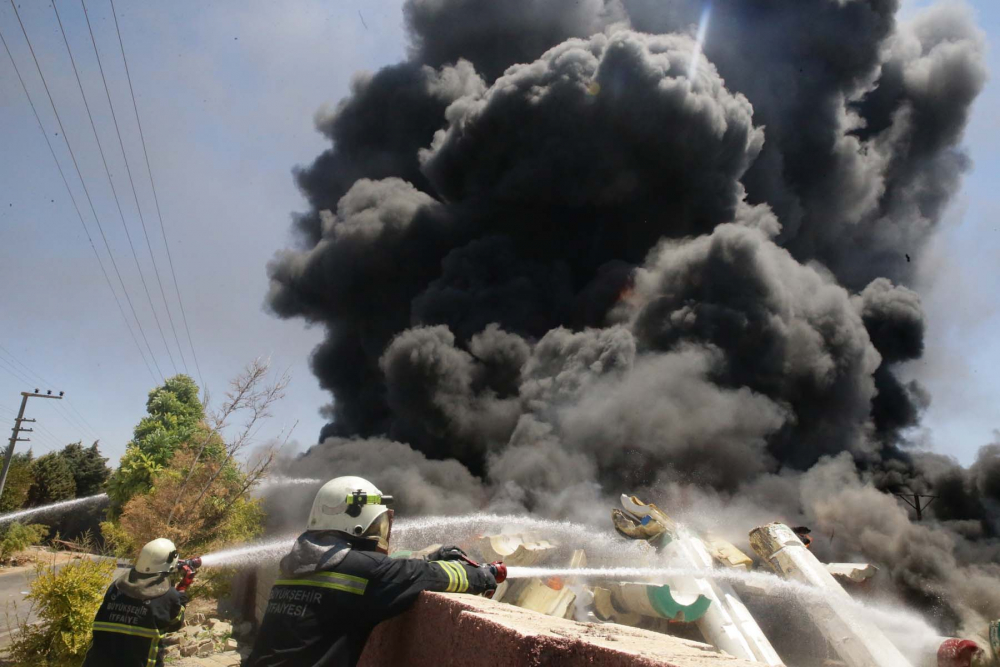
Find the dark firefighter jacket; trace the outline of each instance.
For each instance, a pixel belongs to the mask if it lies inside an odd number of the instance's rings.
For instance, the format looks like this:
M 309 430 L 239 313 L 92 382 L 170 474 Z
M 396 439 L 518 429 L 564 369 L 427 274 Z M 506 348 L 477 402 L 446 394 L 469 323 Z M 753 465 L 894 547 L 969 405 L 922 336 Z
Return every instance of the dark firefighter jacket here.
M 110 586 L 96 615 L 93 625 L 93 640 L 82 667 L 163 667 L 163 648 L 161 640 L 165 633 L 179 629 L 183 622 L 186 596 L 172 587 L 167 576 L 143 577 L 133 570 L 118 579 Z
M 486 569 L 473 567 L 457 561 L 431 561 L 387 557 L 364 540 L 348 542 L 334 533 L 309 531 L 300 536 L 292 550 L 281 562 L 281 575 L 273 587 L 253 651 L 243 667 L 352 667 L 357 664 L 369 634 L 377 624 L 406 610 L 416 599 L 419 593 L 426 590 L 477 594 L 496 587 L 495 579 Z

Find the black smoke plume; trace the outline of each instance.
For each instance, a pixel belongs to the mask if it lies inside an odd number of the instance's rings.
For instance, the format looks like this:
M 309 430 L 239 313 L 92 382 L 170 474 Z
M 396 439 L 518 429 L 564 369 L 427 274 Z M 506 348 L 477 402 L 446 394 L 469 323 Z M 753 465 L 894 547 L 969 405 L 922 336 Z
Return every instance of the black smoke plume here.
M 983 39 L 961 5 L 939 5 L 901 24 L 898 0 L 716 1 L 700 66 L 693 68 L 696 27 L 706 5 L 698 0 L 409 0 L 403 8 L 411 42 L 407 61 L 354 79 L 350 95 L 316 123 L 332 146 L 295 176 L 311 208 L 294 219 L 299 243 L 270 262 L 268 305 L 276 315 L 322 325 L 328 335 L 311 357 L 313 371 L 334 397 L 319 443 L 292 465 L 292 473 L 364 474 L 396 490 L 414 512 L 460 512 L 487 506 L 587 519 L 603 496 L 644 489 L 655 497 L 677 499 L 684 489 L 726 512 L 732 498 L 783 516 L 840 537 L 821 547 L 829 557 L 871 558 L 885 566 L 899 594 L 936 612 L 945 632 L 1000 616 L 1000 587 L 995 572 L 1000 494 L 1000 445 L 986 446 L 972 469 L 915 449 L 906 439 L 930 399 L 919 384 L 899 379 L 898 364 L 921 357 L 926 320 L 912 285 L 914 270 L 969 162 L 959 146 L 969 110 L 984 82 Z M 931 489 L 940 496 L 929 523 L 916 525 L 889 492 L 921 493 Z

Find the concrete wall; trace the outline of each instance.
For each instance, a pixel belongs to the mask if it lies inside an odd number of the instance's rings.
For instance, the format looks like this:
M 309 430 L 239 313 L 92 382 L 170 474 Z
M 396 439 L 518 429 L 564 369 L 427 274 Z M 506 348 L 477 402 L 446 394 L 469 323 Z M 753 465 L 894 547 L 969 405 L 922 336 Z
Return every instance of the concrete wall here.
M 438 593 L 423 593 L 408 612 L 377 627 L 368 642 L 359 667 L 415 667 L 460 664 L 464 667 L 567 667 L 585 664 L 594 667 L 759 667 L 727 655 L 708 645 L 622 625 L 580 623 L 550 616 L 476 596 Z M 277 565 L 258 568 L 254 574 L 257 582 L 245 589 L 253 592 L 254 601 L 243 601 L 255 609 L 257 624 L 263 618 L 271 588 L 278 575 Z
M 271 566 L 258 568 L 256 572 L 255 601 L 254 605 L 255 611 L 255 620 L 258 625 L 262 619 L 267 606 L 270 593 L 274 583 L 278 579 L 279 572 L 276 564 Z
M 234 575 L 230 594 L 225 601 L 220 601 L 220 609 L 238 615 L 244 619 L 252 621 L 257 627 L 263 618 L 267 605 L 271 589 L 278 576 L 277 564 L 273 565 L 241 570 Z
M 377 627 L 368 642 L 358 667 L 385 667 L 404 665 L 416 667 L 452 664 L 468 667 L 573 667 L 586 664 L 596 667 L 760 667 L 721 653 L 709 645 L 615 624 L 588 624 L 543 615 L 536 612 L 474 596 L 424 592 L 408 612 Z

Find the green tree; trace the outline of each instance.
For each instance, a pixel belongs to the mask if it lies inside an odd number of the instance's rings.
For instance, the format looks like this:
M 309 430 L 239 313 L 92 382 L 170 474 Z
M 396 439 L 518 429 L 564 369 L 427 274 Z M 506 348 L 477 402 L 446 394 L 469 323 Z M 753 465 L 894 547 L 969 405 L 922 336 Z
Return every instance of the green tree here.
M 89 448 L 82 447 L 81 442 L 68 444 L 59 454 L 69 463 L 75 480 L 77 497 L 87 497 L 101 492 L 112 471 L 106 466 L 107 458 L 101 456 L 98 447 L 98 443 L 94 442 Z
M 160 432 L 171 434 L 174 446 L 187 438 L 197 424 L 205 418 L 204 408 L 199 399 L 199 388 L 189 376 L 181 374 L 167 379 L 163 385 L 150 391 L 146 404 L 148 415 L 140 420 L 134 431 L 133 441 L 143 449 L 166 444 L 156 438 Z
M 110 477 L 106 483 L 114 514 L 135 495 L 150 490 L 155 475 L 168 464 L 178 446 L 197 438 L 197 433 L 204 428 L 201 424 L 205 417 L 204 408 L 198 397 L 198 387 L 192 379 L 185 375 L 177 375 L 167 379 L 163 385 L 154 389 L 149 393 L 146 405 L 147 414 L 134 429 L 132 441 L 128 443 L 119 467 Z
M 32 466 L 33 458 L 31 450 L 26 452 L 14 454 L 12 458 L 2 496 L 0 496 L 0 513 L 10 512 L 22 508 L 27 500 L 29 490 L 33 482 Z
M 38 458 L 32 465 L 33 482 L 28 492 L 28 502 L 32 507 L 75 497 L 76 484 L 72 470 L 68 461 L 58 453 L 53 452 Z
M 196 552 L 214 548 L 233 540 L 251 538 L 262 531 L 263 512 L 259 501 L 252 498 L 252 489 L 264 477 L 280 446 L 277 441 L 258 450 L 247 460 L 245 456 L 273 405 L 283 397 L 289 378 L 284 374 L 277 378 L 270 376 L 267 363 L 257 358 L 232 380 L 220 406 L 188 430 L 189 439 L 163 447 L 163 441 L 175 437 L 169 428 L 145 428 L 153 419 L 144 418 L 119 467 L 109 481 L 108 492 L 113 504 L 107 520 L 100 525 L 104 540 L 119 554 L 130 555 L 145 542 L 156 537 L 170 537 L 179 548 Z M 189 419 L 200 414 L 200 410 L 187 413 Z M 160 455 L 167 450 L 172 451 L 169 457 Z M 162 422 L 163 412 L 155 415 Z

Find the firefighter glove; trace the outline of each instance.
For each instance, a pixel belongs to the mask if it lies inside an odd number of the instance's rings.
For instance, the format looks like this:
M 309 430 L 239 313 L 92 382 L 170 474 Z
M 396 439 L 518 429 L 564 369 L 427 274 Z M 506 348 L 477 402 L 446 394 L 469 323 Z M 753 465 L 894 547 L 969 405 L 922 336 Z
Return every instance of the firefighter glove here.
M 445 546 L 440 548 L 429 557 L 428 560 L 468 560 L 468 557 L 463 550 L 456 546 Z
M 177 591 L 182 592 L 186 591 L 188 587 L 192 584 L 196 573 L 195 568 L 185 564 L 180 566 L 179 570 L 182 576 L 180 581 L 175 587 Z

